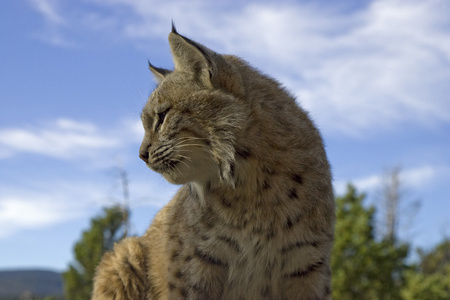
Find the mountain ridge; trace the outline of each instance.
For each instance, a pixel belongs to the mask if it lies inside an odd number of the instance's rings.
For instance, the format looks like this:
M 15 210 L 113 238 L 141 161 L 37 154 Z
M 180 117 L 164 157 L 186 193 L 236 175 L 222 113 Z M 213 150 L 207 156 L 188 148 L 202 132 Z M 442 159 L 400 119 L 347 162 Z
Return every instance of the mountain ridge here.
M 6 269 L 4 270 L 0 270 L 0 299 L 8 297 L 18 297 L 28 292 L 37 297 L 54 296 L 63 296 L 63 282 L 62 273 L 55 271 L 43 269 Z

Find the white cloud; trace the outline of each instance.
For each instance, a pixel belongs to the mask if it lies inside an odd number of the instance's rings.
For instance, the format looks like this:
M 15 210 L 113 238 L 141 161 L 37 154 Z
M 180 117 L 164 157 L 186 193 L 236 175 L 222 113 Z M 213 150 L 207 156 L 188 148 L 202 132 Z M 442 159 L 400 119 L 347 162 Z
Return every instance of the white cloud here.
M 20 229 L 33 229 L 45 227 L 74 217 L 72 211 L 58 205 L 49 199 L 39 199 L 35 197 L 32 199 L 10 198 L 4 198 L 0 199 L 0 238 L 3 238 L 13 234 Z
M 41 127 L 25 128 L 0 128 L 0 145 L 2 150 L 0 153 L 0 158 L 5 158 L 20 153 L 32 153 L 64 159 L 71 159 L 79 157 L 99 156 L 104 149 L 116 149 L 129 143 L 138 141 L 138 131 L 136 122 L 127 121 L 122 123 L 119 129 L 101 130 L 94 124 L 67 119 L 59 119 Z
M 86 179 L 94 174 L 84 174 L 83 181 L 74 182 L 63 178 L 50 178 L 46 175 L 45 180 L 28 177 L 25 173 L 20 182 L 9 182 L 0 184 L 1 193 L 0 198 L 0 239 L 12 236 L 23 230 L 37 230 L 55 225 L 79 218 L 85 218 L 100 207 L 118 203 L 122 204 L 122 192 L 120 183 L 113 184 L 114 180 L 107 182 L 106 177 L 102 179 L 97 177 L 92 180 Z M 158 179 L 159 175 L 152 173 L 148 169 L 148 175 L 141 180 L 131 180 L 129 184 L 131 195 L 130 203 L 131 209 L 138 209 L 145 206 L 149 206 L 158 209 L 167 203 L 173 196 L 178 187 L 165 182 L 163 178 Z
M 59 179 L 55 179 L 43 182 L 38 179 L 34 179 L 32 186 L 25 184 L 28 178 L 24 173 L 22 186 L 6 185 L 2 184 L 0 188 L 3 192 L 0 196 L 0 238 L 4 238 L 12 235 L 21 230 L 36 230 L 80 217 L 85 213 L 87 208 L 91 207 L 95 201 L 101 197 L 100 193 L 102 188 L 93 184 L 84 183 L 64 182 Z
M 65 23 L 64 18 L 58 10 L 59 10 L 57 6 L 58 5 L 58 1 L 52 0 L 29 0 L 29 1 L 36 10 L 43 15 L 47 22 L 58 24 L 63 24 Z
M 241 55 L 250 60 L 258 67 L 278 78 L 297 94 L 302 105 L 311 111 L 321 128 L 328 132 L 359 135 L 386 130 L 408 124 L 424 126 L 441 122 L 450 122 L 450 103 L 446 97 L 450 92 L 450 68 L 450 21 L 447 15 L 450 4 L 444 0 L 419 1 L 387 0 L 373 1 L 354 10 L 342 10 L 339 5 L 322 5 L 298 2 L 225 2 L 213 5 L 208 1 L 171 1 L 121 0 L 107 1 L 91 1 L 91 10 L 76 9 L 76 15 L 66 8 L 64 15 L 72 24 L 73 29 L 77 27 L 94 30 L 98 34 L 114 35 L 137 44 L 159 38 L 165 42 L 171 18 L 176 21 L 179 31 L 218 50 Z M 43 15 L 48 19 L 54 18 L 44 11 Z M 161 48 L 168 47 L 161 43 Z
M 127 155 L 131 145 L 134 149 L 143 136 L 143 129 L 139 119 L 128 119 L 120 121 L 105 130 L 92 123 L 83 122 L 62 118 L 42 125 L 37 125 L 19 128 L 0 128 L 0 158 L 4 158 L 5 164 L 2 168 L 5 174 L 0 181 L 0 238 L 8 237 L 22 230 L 34 230 L 55 225 L 76 218 L 85 217 L 90 209 L 112 204 L 115 200 L 114 195 L 121 195 L 121 191 L 109 189 L 110 183 L 106 183 L 107 177 L 118 164 L 120 157 L 129 163 Z M 129 181 L 132 195 L 132 208 L 144 206 L 162 207 L 172 196 L 176 188 L 167 183 L 158 175 L 146 169 L 145 177 Z M 51 156 L 54 160 L 45 160 L 45 169 L 40 170 L 38 166 L 33 166 L 34 172 L 28 172 L 27 169 L 15 171 L 20 163 L 11 160 L 11 164 L 5 160 L 19 154 Z M 60 159 L 65 160 L 77 159 L 76 165 L 61 164 Z M 122 153 L 123 157 L 116 153 Z M 83 178 L 81 182 L 78 178 Z
M 438 177 L 438 176 L 447 172 L 445 168 L 426 165 L 400 170 L 400 181 L 402 185 L 408 189 L 418 190 L 424 188 L 434 179 Z M 356 187 L 363 192 L 373 192 L 381 189 L 384 179 L 383 174 L 375 174 L 362 177 L 345 180 L 338 180 L 334 183 L 337 195 L 345 193 L 345 188 L 348 182 L 352 183 Z

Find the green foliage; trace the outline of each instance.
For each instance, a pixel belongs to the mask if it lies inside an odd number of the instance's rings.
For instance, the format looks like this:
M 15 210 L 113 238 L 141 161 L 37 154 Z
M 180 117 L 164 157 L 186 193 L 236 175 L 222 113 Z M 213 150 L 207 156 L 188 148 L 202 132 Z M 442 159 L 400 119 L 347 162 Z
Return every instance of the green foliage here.
M 349 184 L 346 195 L 336 198 L 336 210 L 337 218 L 334 247 L 331 260 L 333 275 L 332 283 L 333 287 L 333 299 L 337 300 L 392 299 L 401 299 L 399 291 L 403 283 L 402 271 L 406 268 L 404 261 L 408 253 L 408 245 L 398 245 L 388 240 L 376 241 L 374 233 L 374 221 L 375 207 L 364 207 L 363 202 L 365 198 L 365 194 L 358 194 L 355 188 Z
M 433 274 L 439 272 L 443 272 L 447 267 L 450 263 L 450 239 L 446 239 L 429 252 L 424 251 L 419 249 L 420 262 L 419 269 L 422 273 L 427 274 Z
M 404 300 L 420 300 L 424 299 L 431 300 L 446 300 L 450 299 L 450 265 L 447 265 L 444 273 L 425 274 L 423 273 L 412 271 L 408 271 L 406 274 L 406 286 L 401 292 Z
M 90 229 L 83 232 L 81 240 L 76 243 L 74 249 L 75 257 L 75 261 L 63 275 L 65 286 L 65 293 L 67 300 L 81 300 L 90 299 L 90 295 L 92 290 L 93 279 L 95 275 L 95 270 L 103 255 L 107 251 L 113 248 L 114 243 L 120 240 L 124 237 L 124 225 L 128 218 L 128 211 L 124 210 L 121 206 L 114 206 L 109 208 L 104 208 L 102 215 L 92 219 Z
M 406 286 L 402 291 L 403 300 L 419 300 L 423 299 L 436 300 L 446 300 L 450 299 L 450 241 L 448 238 L 428 252 L 419 249 L 420 262 L 417 267 L 406 273 Z

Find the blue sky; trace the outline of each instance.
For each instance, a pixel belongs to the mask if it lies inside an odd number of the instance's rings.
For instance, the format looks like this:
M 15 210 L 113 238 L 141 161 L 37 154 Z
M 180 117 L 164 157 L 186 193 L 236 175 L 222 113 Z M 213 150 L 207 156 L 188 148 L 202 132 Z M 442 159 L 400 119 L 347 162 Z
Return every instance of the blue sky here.
M 140 112 L 155 84 L 147 67 L 147 58 L 156 66 L 171 68 L 172 64 L 167 38 L 173 18 L 179 31 L 219 52 L 239 55 L 264 72 L 278 79 L 297 96 L 299 104 L 309 111 L 323 134 L 334 175 L 335 191 L 340 195 L 349 181 L 368 194 L 368 203 L 379 205 L 382 176 L 389 167 L 402 167 L 401 177 L 406 194 L 401 216 L 404 224 L 408 223 L 408 204 L 419 198 L 422 204 L 412 223 L 400 234 L 415 246 L 430 247 L 450 233 L 450 36 L 450 2 L 445 0 L 317 1 L 219 1 L 89 0 L 82 1 L 54 0 L 0 1 L 0 3 L 0 161 L 0 269 L 37 267 L 64 270 L 72 258 L 72 247 L 89 225 L 89 220 L 100 212 L 102 206 L 117 202 L 121 193 L 116 167 L 123 167 L 129 174 L 131 198 L 133 233 L 142 234 L 155 214 L 171 197 L 177 188 L 146 168 L 137 155 L 143 132 L 139 119 Z

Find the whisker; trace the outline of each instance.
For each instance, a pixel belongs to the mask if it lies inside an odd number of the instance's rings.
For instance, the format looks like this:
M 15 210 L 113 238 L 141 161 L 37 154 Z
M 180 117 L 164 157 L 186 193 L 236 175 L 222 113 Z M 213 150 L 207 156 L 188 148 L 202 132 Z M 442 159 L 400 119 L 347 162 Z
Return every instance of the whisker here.
M 190 157 L 179 154 L 177 155 L 180 157 L 186 159 L 190 161 L 192 161 L 192 157 L 191 159 Z
M 209 150 L 209 147 L 205 145 L 197 144 L 183 144 L 177 143 L 179 144 L 174 145 L 174 147 L 186 147 L 186 146 L 201 147 L 208 148 Z
M 180 174 L 182 174 L 180 170 L 179 169 L 176 164 L 174 166 Z
M 187 152 L 191 153 L 195 151 L 192 150 L 184 149 L 174 149 L 178 152 Z
M 191 137 L 178 137 L 174 140 L 208 140 L 207 138 Z
M 204 151 L 208 153 L 210 153 L 210 148 L 206 146 L 202 145 L 192 144 L 176 144 L 178 145 L 174 145 L 173 148 L 174 149 L 177 151 L 181 151 L 185 149 L 181 149 L 179 148 L 191 147 L 195 147 L 197 149 Z M 189 150 L 187 151 L 191 151 L 193 150 Z
M 171 160 L 183 163 L 184 164 L 190 169 L 190 166 L 185 162 L 181 160 L 177 159 L 171 159 Z M 178 171 L 181 173 L 179 170 Z M 175 166 L 176 168 L 176 165 Z

